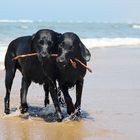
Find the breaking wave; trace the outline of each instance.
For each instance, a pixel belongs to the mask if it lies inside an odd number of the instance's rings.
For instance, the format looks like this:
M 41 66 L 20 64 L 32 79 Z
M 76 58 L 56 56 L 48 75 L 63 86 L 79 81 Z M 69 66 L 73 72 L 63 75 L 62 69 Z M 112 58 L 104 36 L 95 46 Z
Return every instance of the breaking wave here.
M 2 19 L 1 18 L 0 23 L 33 23 L 34 21 L 33 20 L 25 19 L 11 20 L 6 19 Z
M 140 38 L 89 38 L 85 39 L 81 39 L 83 43 L 84 43 L 86 47 L 90 49 L 93 48 L 97 47 L 100 48 L 109 47 L 113 47 L 126 46 L 124 47 L 130 46 L 128 47 L 133 46 L 131 47 L 136 46 L 140 46 Z M 0 69 L 4 69 L 4 61 L 5 55 L 9 42 L 0 42 Z
M 88 48 L 101 47 L 110 47 L 125 46 L 136 46 L 140 45 L 140 38 L 89 38 L 85 39 L 82 39 L 82 41 Z
M 140 29 L 140 24 L 136 24 L 136 25 L 131 26 L 135 29 Z

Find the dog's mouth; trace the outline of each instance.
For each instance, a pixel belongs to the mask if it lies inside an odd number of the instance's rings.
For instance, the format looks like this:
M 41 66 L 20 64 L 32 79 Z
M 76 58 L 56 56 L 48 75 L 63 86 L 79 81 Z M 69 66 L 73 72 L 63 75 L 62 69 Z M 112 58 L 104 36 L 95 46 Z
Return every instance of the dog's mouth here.
M 58 68 L 61 69 L 66 69 L 68 66 L 68 64 L 57 63 Z
M 49 57 L 52 55 L 47 52 L 45 51 L 41 51 L 43 52 L 39 52 L 39 56 L 43 58 L 51 58 Z
M 71 59 L 69 61 L 73 67 L 74 68 L 76 69 L 77 67 L 77 63 L 78 63 L 90 72 L 92 73 L 92 69 L 91 69 L 85 64 L 81 61 L 79 59 L 75 58 L 74 61 Z M 31 56 L 36 56 L 36 54 L 39 58 L 39 54 L 38 53 L 34 53 L 32 54 L 26 54 L 17 56 L 13 58 L 13 62 L 14 61 L 18 59 Z M 66 67 L 65 63 L 62 67 L 61 66 L 58 62 L 58 58 L 56 61 L 57 61 L 57 64 L 59 68 L 65 67 Z M 58 54 L 51 54 L 51 57 L 55 57 L 54 58 L 58 57 Z
M 61 69 L 68 69 L 72 67 L 73 68 L 77 68 L 76 63 L 74 60 L 74 58 L 71 58 L 71 59 L 63 61 L 62 61 L 58 59 L 56 60 L 57 62 L 58 67 Z

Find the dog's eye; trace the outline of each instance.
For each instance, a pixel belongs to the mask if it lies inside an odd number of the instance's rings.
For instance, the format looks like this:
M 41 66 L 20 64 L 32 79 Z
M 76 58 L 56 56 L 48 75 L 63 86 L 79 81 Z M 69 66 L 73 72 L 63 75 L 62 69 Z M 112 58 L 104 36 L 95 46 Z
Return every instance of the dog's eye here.
M 40 45 L 44 45 L 44 41 L 42 40 L 40 40 L 39 43 Z
M 65 44 L 65 42 L 62 42 L 62 46 L 66 45 Z
M 60 47 L 58 47 L 58 54 L 60 55 L 62 52 L 62 48 Z
M 66 44 L 63 42 L 61 43 L 60 43 L 59 47 L 61 48 Z
M 51 47 L 48 47 L 47 49 L 48 53 L 51 53 L 52 52 Z
M 59 46 L 61 49 L 63 45 L 62 46 L 62 42 Z
M 72 50 L 73 48 L 73 46 L 69 46 L 69 49 Z
M 49 41 L 46 43 L 50 46 L 53 44 L 51 43 L 53 42 Z

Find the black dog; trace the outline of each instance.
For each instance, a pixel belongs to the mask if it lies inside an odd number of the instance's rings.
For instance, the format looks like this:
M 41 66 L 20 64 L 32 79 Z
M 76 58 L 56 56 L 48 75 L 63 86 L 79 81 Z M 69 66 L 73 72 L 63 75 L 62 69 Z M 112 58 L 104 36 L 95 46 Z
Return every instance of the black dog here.
M 84 77 L 86 73 L 86 69 L 78 62 L 76 62 L 75 59 L 79 59 L 80 61 L 86 65 L 86 62 L 90 60 L 91 55 L 89 51 L 80 40 L 78 36 L 76 34 L 68 32 L 69 33 L 64 33 L 59 40 L 60 40 L 58 48 L 58 56 L 56 60 L 59 71 L 59 75 L 58 79 L 60 88 L 62 91 L 64 95 L 65 101 L 67 105 L 67 110 L 68 114 L 74 113 L 75 109 L 79 110 L 79 114 L 80 113 L 81 101 L 82 91 L 83 87 Z M 72 100 L 69 94 L 68 89 L 74 86 L 75 84 L 76 86 L 76 101 L 75 106 L 73 105 Z M 75 68 L 71 63 L 70 60 L 74 61 L 74 63 L 76 64 Z
M 17 68 L 22 74 L 22 85 L 20 93 L 21 97 L 21 105 L 20 110 L 21 108 L 21 113 L 24 113 L 28 111 L 28 107 L 26 99 L 27 95 L 28 88 L 33 80 L 34 83 L 44 84 L 44 88 L 46 97 L 45 100 L 45 104 L 49 103 L 48 96 L 48 92 L 50 91 L 58 117 L 59 120 L 61 121 L 63 117 L 61 113 L 61 112 L 58 101 L 56 91 L 57 93 L 57 90 L 54 78 L 53 78 L 55 71 L 52 71 L 55 69 L 53 64 L 53 60 L 49 54 L 55 52 L 55 47 L 57 43 L 57 39 L 59 35 L 59 34 L 51 30 L 44 29 L 39 31 L 35 34 L 32 36 L 26 36 L 18 38 L 14 40 L 9 44 L 5 58 L 5 68 L 6 72 L 5 83 L 6 88 L 5 105 L 5 113 L 8 114 L 10 113 L 9 105 L 11 88 L 15 74 Z M 33 53 L 35 52 L 39 53 L 38 57 L 35 56 L 29 57 L 24 58 L 13 61 L 13 58 L 19 55 Z M 42 65 L 42 59 L 43 59 L 46 58 L 46 64 L 47 70 L 46 68 L 45 74 Z M 50 48 L 54 48 L 54 50 L 52 49 Z

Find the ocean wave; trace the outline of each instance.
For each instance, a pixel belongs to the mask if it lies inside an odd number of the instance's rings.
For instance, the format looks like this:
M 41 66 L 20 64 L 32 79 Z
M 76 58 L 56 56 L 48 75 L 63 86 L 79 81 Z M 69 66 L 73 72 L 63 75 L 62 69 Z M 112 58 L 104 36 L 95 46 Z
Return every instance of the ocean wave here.
M 5 19 L 1 19 L 0 22 L 1 23 L 33 23 L 35 21 L 27 19 L 26 19 L 12 20 Z
M 133 25 L 131 26 L 135 29 L 140 29 L 140 24 L 135 24 L 137 25 Z
M 132 46 L 130 45 L 135 46 L 140 45 L 140 38 L 89 38 L 85 39 L 82 39 L 82 41 L 88 48 L 101 47 L 110 47 L 125 46 Z
M 7 48 L 5 47 L 8 45 L 4 44 L 0 44 L 0 46 L 3 45 L 3 47 L 0 47 L 0 70 L 4 70 L 4 60 Z
M 89 38 L 85 39 L 81 39 L 83 43 L 84 43 L 86 47 L 90 49 L 90 48 L 94 48 L 97 47 L 99 48 L 110 47 L 125 46 L 127 46 L 125 47 L 130 46 L 128 47 L 133 46 L 131 47 L 135 46 L 139 46 L 140 44 L 140 38 Z M 4 61 L 5 55 L 9 42 L 1 42 L 0 40 L 0 69 L 4 69 Z
M 28 29 L 30 27 L 28 26 L 23 25 L 18 28 L 22 29 Z

